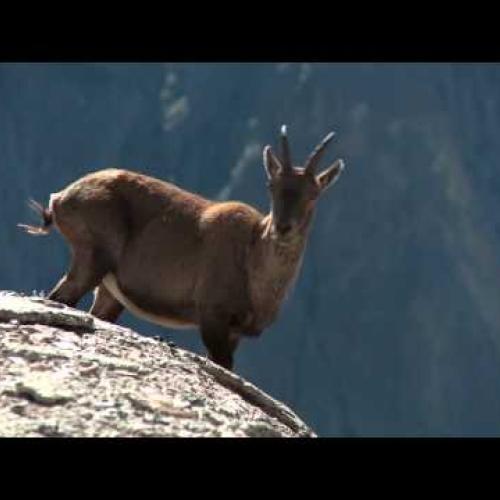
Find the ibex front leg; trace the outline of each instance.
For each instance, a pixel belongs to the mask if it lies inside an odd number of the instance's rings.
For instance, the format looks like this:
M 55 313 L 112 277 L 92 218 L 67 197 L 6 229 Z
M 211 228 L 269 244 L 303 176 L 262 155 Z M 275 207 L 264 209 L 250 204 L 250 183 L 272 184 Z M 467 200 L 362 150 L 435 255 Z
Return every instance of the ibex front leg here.
M 234 361 L 233 356 L 239 342 L 239 336 L 232 334 L 228 324 L 213 322 L 208 323 L 203 323 L 200 328 L 203 342 L 208 352 L 209 359 L 229 370 L 232 370 Z

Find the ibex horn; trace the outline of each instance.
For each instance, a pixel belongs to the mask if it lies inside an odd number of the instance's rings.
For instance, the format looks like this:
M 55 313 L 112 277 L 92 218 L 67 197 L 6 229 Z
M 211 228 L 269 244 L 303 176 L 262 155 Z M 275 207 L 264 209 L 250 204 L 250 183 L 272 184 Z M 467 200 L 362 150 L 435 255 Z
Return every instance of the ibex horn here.
M 292 170 L 292 166 L 290 149 L 287 134 L 287 128 L 285 124 L 281 128 L 281 139 L 282 161 L 284 170 Z
M 333 138 L 335 134 L 334 132 L 330 132 L 316 147 L 309 157 L 303 169 L 308 173 L 313 174 L 317 165 L 322 157 L 326 147 Z

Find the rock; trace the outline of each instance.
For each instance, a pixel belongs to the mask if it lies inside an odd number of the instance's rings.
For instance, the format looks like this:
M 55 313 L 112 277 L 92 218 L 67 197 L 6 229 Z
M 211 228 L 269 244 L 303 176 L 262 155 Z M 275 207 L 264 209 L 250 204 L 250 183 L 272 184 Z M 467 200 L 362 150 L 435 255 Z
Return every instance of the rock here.
M 177 347 L 172 343 L 142 336 L 132 330 L 98 320 L 87 313 L 55 303 L 40 297 L 24 297 L 14 292 L 0 292 L 0 436 L 63 436 L 86 437 L 94 436 L 247 437 L 315 437 L 315 433 L 288 408 L 237 375 L 224 369 L 205 358 Z

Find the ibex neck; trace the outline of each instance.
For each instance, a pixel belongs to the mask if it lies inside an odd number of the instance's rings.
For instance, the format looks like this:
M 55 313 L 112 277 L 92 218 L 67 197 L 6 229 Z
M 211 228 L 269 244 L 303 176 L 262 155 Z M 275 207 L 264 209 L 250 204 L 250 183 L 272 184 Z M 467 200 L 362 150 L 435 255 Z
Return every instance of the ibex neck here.
M 287 293 L 291 288 L 300 269 L 307 236 L 307 228 L 294 238 L 288 239 L 280 239 L 273 229 L 272 213 L 262 219 L 259 230 L 259 237 L 250 258 L 251 277 L 250 285 L 251 298 L 258 315 L 254 319 L 257 330 L 267 326 L 274 320 Z
M 266 274 L 269 279 L 269 283 L 275 291 L 278 298 L 282 299 L 293 283 L 297 275 L 301 265 L 303 252 L 307 241 L 310 219 L 307 220 L 301 230 L 290 237 L 283 238 L 275 231 L 273 216 L 271 211 L 262 221 L 263 227 L 261 239 L 262 247 L 262 251 L 265 256 L 265 260 Z

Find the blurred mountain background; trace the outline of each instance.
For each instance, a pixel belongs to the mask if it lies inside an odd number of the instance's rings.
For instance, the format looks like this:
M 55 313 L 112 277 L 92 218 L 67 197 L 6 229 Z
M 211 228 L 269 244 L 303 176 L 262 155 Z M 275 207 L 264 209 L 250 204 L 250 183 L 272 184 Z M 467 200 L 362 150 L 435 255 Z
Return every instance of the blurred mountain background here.
M 239 199 L 267 212 L 268 206 L 261 152 L 266 143 L 276 144 L 280 124 L 287 123 L 295 163 L 299 165 L 329 130 L 337 131 L 337 138 L 327 154 L 328 160 L 343 157 L 348 168 L 338 183 L 320 200 L 301 275 L 277 322 L 258 341 L 244 340 L 236 356 L 236 371 L 295 410 L 320 436 L 484 436 L 500 434 L 500 181 L 496 176 L 500 150 L 500 64 L 312 64 L 286 63 L 64 64 L 0 64 L 0 288 L 26 292 L 50 290 L 66 270 L 69 257 L 68 247 L 56 231 L 48 238 L 31 238 L 18 229 L 15 223 L 36 221 L 25 203 L 29 196 L 46 203 L 50 195 L 86 173 L 114 165 L 169 180 L 212 199 Z M 183 347 L 204 353 L 196 331 L 168 331 L 124 314 L 119 322 L 147 335 L 165 335 Z M 90 296 L 79 307 L 89 307 Z

